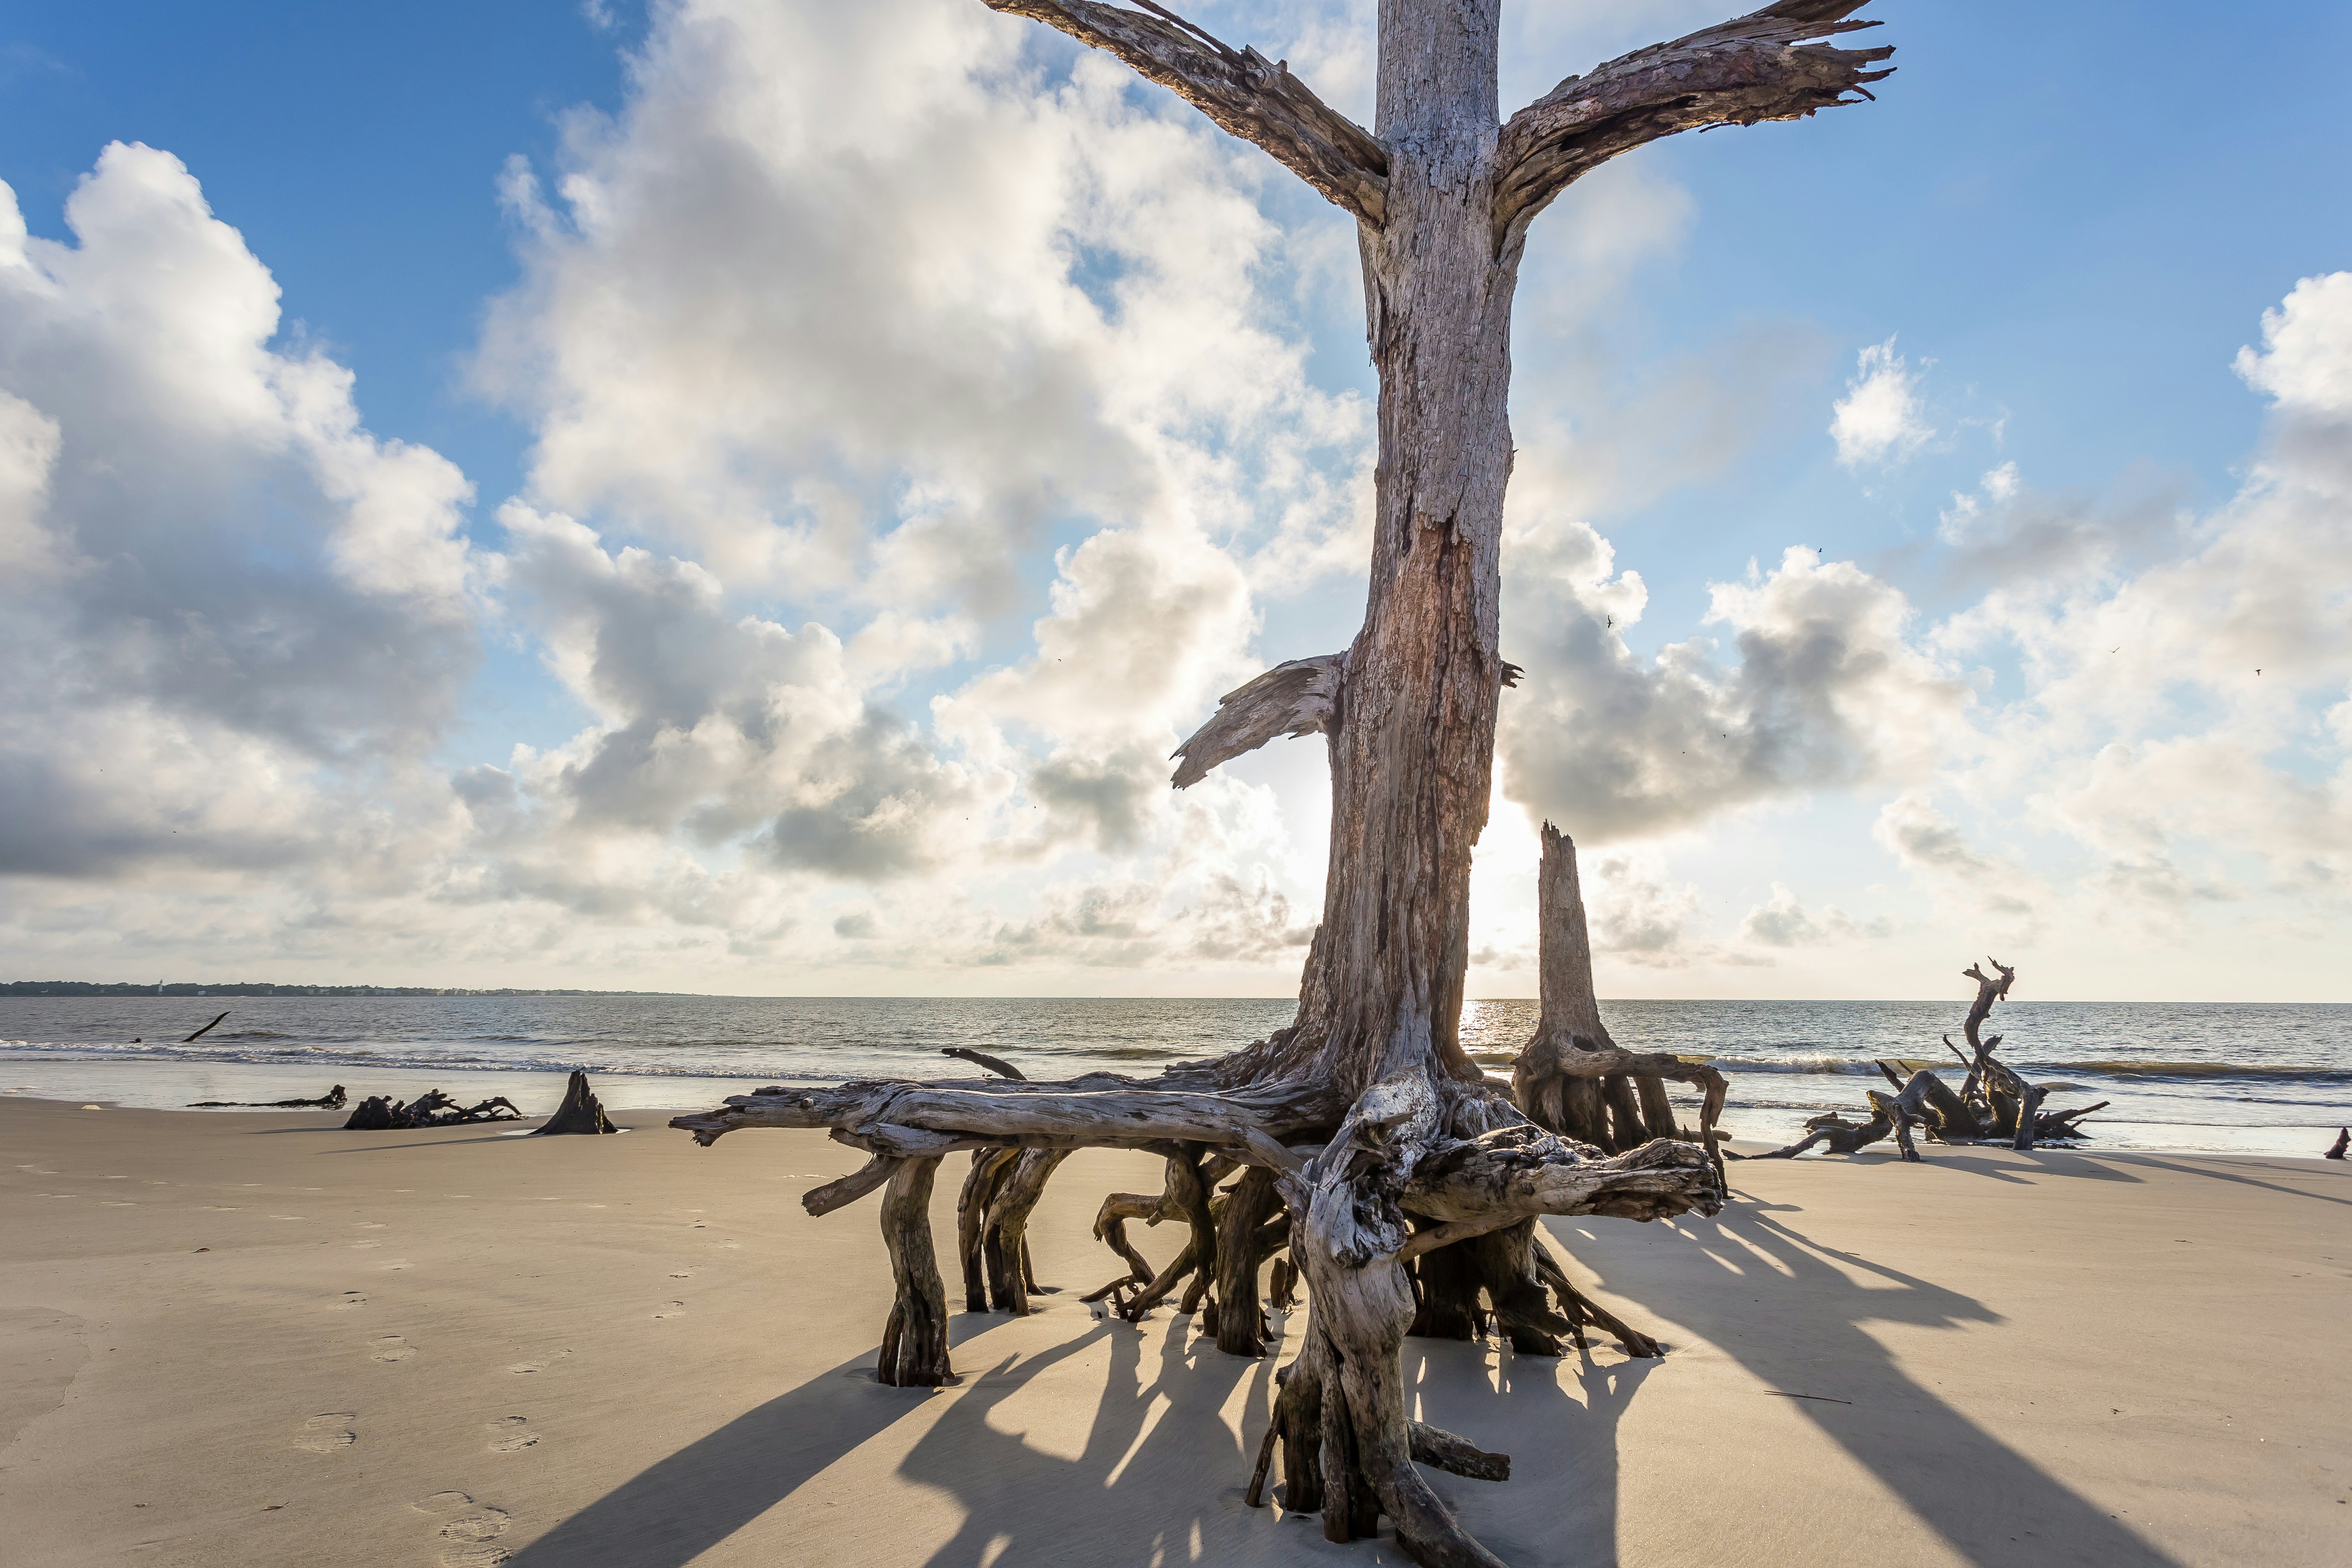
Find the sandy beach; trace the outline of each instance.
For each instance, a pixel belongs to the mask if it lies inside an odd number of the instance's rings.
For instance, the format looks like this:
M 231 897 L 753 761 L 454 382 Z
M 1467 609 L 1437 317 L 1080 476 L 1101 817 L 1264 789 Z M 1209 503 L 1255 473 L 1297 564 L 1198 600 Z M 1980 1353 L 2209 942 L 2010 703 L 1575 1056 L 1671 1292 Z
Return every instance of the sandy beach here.
M 1393 1542 L 1327 1545 L 1314 1521 L 1242 1503 L 1277 1362 L 1229 1359 L 1164 1310 L 1139 1327 L 1095 1321 L 1076 1298 L 1118 1270 L 1087 1228 L 1103 1191 L 1158 1189 L 1157 1161 L 1084 1152 L 1063 1166 L 1030 1231 L 1039 1278 L 1063 1289 L 1028 1319 L 956 1315 L 957 1387 L 929 1393 L 882 1388 L 866 1376 L 889 1296 L 873 1200 L 813 1221 L 796 1199 L 860 1158 L 814 1132 L 743 1131 L 706 1151 L 640 1111 L 622 1138 L 524 1141 L 485 1129 L 344 1134 L 338 1115 L 158 1113 L 11 1100 L 0 1109 L 0 1506 L 10 1563 L 619 1565 L 1400 1563 Z M 1512 1564 L 2336 1564 L 2352 1553 L 2351 1168 L 2315 1160 L 1932 1150 L 1924 1166 L 1878 1157 L 1734 1165 L 1735 1203 L 1708 1222 L 1549 1221 L 1577 1278 L 1671 1346 L 1665 1360 L 1517 1358 L 1496 1346 L 1407 1342 L 1425 1417 L 1515 1458 L 1507 1484 L 1432 1477 L 1471 1530 Z M 942 1180 L 936 1218 L 951 1230 L 954 1183 Z M 1138 1227 L 1155 1260 L 1178 1242 Z

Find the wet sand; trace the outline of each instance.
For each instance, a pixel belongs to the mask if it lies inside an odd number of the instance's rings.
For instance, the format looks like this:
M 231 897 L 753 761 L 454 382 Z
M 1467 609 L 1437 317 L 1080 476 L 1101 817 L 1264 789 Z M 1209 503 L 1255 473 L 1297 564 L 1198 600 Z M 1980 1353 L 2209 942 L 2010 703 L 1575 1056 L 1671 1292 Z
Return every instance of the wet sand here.
M 488 1129 L 343 1134 L 339 1115 L 150 1113 L 5 1100 L 0 1116 L 0 1558 L 27 1564 L 855 1565 L 1399 1563 L 1393 1542 L 1328 1545 L 1316 1521 L 1242 1504 L 1276 1363 L 1228 1359 L 1164 1310 L 1140 1327 L 1096 1321 L 1074 1299 L 1119 1270 L 1087 1228 L 1104 1190 L 1158 1190 L 1157 1161 L 1090 1152 L 1065 1163 L 1029 1231 L 1039 1277 L 1064 1290 L 1027 1320 L 956 1315 L 957 1388 L 928 1393 L 879 1387 L 867 1370 L 890 1293 L 872 1199 L 812 1221 L 796 1199 L 860 1159 L 815 1133 L 743 1131 L 706 1151 L 639 1112 L 625 1137 L 520 1141 Z M 1426 1417 L 1515 1458 L 1507 1484 L 1432 1478 L 1476 1533 L 1515 1568 L 1553 1564 L 2342 1564 L 2352 1553 L 2352 1168 L 2315 1159 L 1932 1151 L 1922 1167 L 1880 1158 L 1735 1164 L 1733 1206 L 1695 1224 L 1552 1221 L 1574 1275 L 1672 1347 L 1664 1362 L 1630 1362 L 1610 1347 L 1556 1363 L 1478 1345 L 1407 1342 Z M 1179 1238 L 1137 1226 L 1144 1251 L 1164 1260 Z M 937 1218 L 951 1237 L 954 1180 L 940 1181 Z

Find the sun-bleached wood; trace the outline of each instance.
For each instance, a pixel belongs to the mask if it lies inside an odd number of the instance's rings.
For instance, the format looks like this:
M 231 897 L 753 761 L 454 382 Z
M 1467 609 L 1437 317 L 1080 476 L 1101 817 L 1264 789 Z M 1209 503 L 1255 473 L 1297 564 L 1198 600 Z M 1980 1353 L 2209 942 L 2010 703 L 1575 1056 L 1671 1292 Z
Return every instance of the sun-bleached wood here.
M 894 1161 L 879 1220 L 892 1267 L 895 1295 L 877 1360 L 877 1381 L 896 1386 L 935 1386 L 951 1381 L 946 1294 L 937 1264 L 929 1209 L 938 1158 Z
M 1893 55 L 1891 47 L 1850 51 L 1811 41 L 1880 25 L 1850 19 L 1868 0 L 1785 0 L 1756 13 L 1611 60 L 1580 76 L 1573 76 L 1511 117 L 1500 132 L 1493 223 L 1494 241 L 1498 251 L 1517 243 L 1530 222 L 1570 184 L 1612 157 L 1678 131 L 1806 118 L 1818 110 L 1870 98 L 1866 86 L 1893 73 L 1869 68 Z
M 1721 1072 L 1702 1061 L 1686 1061 L 1672 1053 L 1633 1053 L 1615 1046 L 1601 1017 L 1592 976 L 1590 939 L 1573 841 L 1548 821 L 1540 828 L 1538 964 L 1540 1008 L 1538 1028 L 1513 1063 L 1513 1100 L 1532 1121 L 1551 1131 L 1609 1149 L 1634 1148 L 1654 1137 L 1683 1138 L 1663 1087 L 1669 1080 L 1691 1083 L 1703 1092 L 1698 1139 L 1719 1171 L 1721 1162 L 1716 1128 L 1728 1089 Z
M 1297 737 L 1324 731 L 1332 719 L 1344 668 L 1344 654 L 1285 662 L 1223 696 L 1214 715 L 1171 754 L 1180 763 L 1171 781 L 1180 790 L 1199 782 L 1214 767 L 1280 736 Z

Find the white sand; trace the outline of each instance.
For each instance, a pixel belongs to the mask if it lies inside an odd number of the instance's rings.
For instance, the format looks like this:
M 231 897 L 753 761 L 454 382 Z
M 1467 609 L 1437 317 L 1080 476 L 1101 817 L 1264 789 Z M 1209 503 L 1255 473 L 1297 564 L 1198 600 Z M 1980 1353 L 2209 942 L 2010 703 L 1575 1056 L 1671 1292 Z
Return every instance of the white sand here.
M 956 1316 L 958 1388 L 930 1393 L 880 1388 L 866 1375 L 889 1293 L 872 1200 L 814 1222 L 795 1200 L 858 1159 L 816 1134 L 745 1131 L 704 1152 L 645 1113 L 624 1138 L 519 1141 L 481 1129 L 346 1135 L 321 1114 L 200 1115 L 0 1101 L 0 1559 L 46 1568 L 84 1563 L 577 1565 L 1397 1563 L 1392 1542 L 1329 1546 L 1315 1521 L 1242 1505 L 1275 1364 L 1228 1359 L 1163 1311 L 1140 1328 L 1096 1322 L 1074 1299 L 1119 1270 L 1087 1228 L 1105 1189 L 1157 1190 L 1156 1161 L 1084 1153 L 1064 1165 L 1030 1232 L 1040 1278 L 1066 1289 L 1030 1319 Z M 2352 1552 L 2352 1169 L 2315 1160 L 1933 1152 L 1924 1167 L 1875 1159 L 1735 1164 L 1738 1201 L 1716 1220 L 1675 1227 L 1557 1221 L 1574 1273 L 1673 1346 L 1664 1362 L 1519 1359 L 1494 1347 L 1409 1342 L 1427 1417 L 1515 1458 L 1508 1484 L 1433 1478 L 1475 1532 L 1512 1564 L 2346 1564 Z M 950 1238 L 955 1180 L 943 1171 L 937 1217 Z M 1164 1258 L 1179 1238 L 1138 1228 L 1145 1251 Z

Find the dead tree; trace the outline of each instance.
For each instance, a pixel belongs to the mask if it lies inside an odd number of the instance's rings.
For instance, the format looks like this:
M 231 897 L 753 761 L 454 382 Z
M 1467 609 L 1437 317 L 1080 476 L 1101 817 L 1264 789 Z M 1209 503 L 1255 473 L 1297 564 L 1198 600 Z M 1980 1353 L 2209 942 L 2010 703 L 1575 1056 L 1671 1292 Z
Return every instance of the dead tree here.
M 609 1134 L 619 1131 L 607 1117 L 597 1097 L 591 1091 L 585 1071 L 574 1069 L 569 1077 L 566 1093 L 555 1114 L 530 1135 Z
M 1987 959 L 2000 977 L 1996 981 L 1973 963 L 1963 974 L 1979 982 L 1979 991 L 1962 1026 L 1971 1051 L 1964 1054 L 1946 1035 L 1942 1043 L 1969 1068 L 1961 1090 L 1954 1091 L 1932 1069 L 1917 1068 L 1906 1079 L 1885 1060 L 1874 1064 L 1897 1092 L 1864 1091 L 1872 1112 L 1866 1121 L 1852 1121 L 1835 1111 L 1808 1119 L 1805 1139 L 1757 1158 L 1792 1158 L 1823 1143 L 1832 1153 L 1850 1154 L 1893 1133 L 1905 1162 L 1921 1159 L 1910 1132 L 1916 1126 L 1943 1143 L 2007 1142 L 2019 1150 L 2030 1150 L 2035 1142 L 2082 1137 L 2079 1121 L 2109 1102 L 2055 1111 L 2042 1110 L 2046 1087 L 2029 1083 L 1994 1056 L 2003 1037 L 1981 1034 L 1993 1005 L 2008 995 L 2016 970 Z
M 1365 624 L 1347 650 L 1282 666 L 1234 692 L 1179 752 L 1178 785 L 1281 734 L 1325 736 L 1333 801 L 1324 903 L 1292 1025 L 1234 1054 L 1138 1081 L 1106 1074 L 1063 1081 L 861 1082 L 743 1098 L 675 1122 L 706 1142 L 743 1126 L 831 1127 L 882 1159 L 927 1159 L 974 1147 L 1180 1146 L 1268 1170 L 1287 1213 L 1289 1254 L 1308 1290 L 1308 1320 L 1276 1408 L 1295 1507 L 1321 1506 L 1327 1537 L 1360 1537 L 1388 1516 L 1404 1550 L 1424 1564 L 1493 1565 L 1413 1468 L 1475 1451 L 1418 1432 L 1409 1419 L 1399 1349 L 1415 1313 L 1411 1263 L 1423 1254 L 1551 1213 L 1654 1218 L 1719 1205 L 1718 1173 L 1698 1145 L 1662 1139 L 1612 1155 L 1537 1127 L 1467 1058 L 1457 1035 L 1467 960 L 1470 857 L 1489 807 L 1496 709 L 1508 669 L 1498 653 L 1501 523 L 1512 448 L 1507 416 L 1512 299 L 1530 222 L 1572 181 L 1608 159 L 1682 130 L 1799 118 L 1844 101 L 1883 75 L 1887 48 L 1846 50 L 1818 41 L 1858 28 L 1862 0 L 1793 0 L 1594 68 L 1503 121 L 1496 101 L 1498 0 L 1382 0 L 1371 131 L 1330 110 L 1279 61 L 1225 45 L 1155 4 L 1139 10 L 1081 0 L 987 0 L 1113 54 L 1272 155 L 1356 218 L 1366 290 L 1368 340 L 1380 383 L 1371 566 Z M 1201 1258 L 1215 1253 L 1200 1204 L 1189 1216 Z

